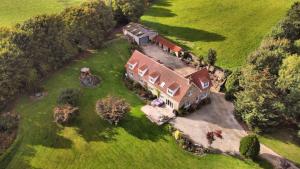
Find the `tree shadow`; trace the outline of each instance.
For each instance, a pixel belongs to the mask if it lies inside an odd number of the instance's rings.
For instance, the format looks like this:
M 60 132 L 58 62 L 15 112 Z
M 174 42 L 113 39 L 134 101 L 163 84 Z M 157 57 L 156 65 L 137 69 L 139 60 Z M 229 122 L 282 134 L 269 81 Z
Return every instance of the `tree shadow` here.
M 78 132 L 80 136 L 84 138 L 86 142 L 96 141 L 109 142 L 114 141 L 116 140 L 115 136 L 119 134 L 118 133 L 115 127 L 111 125 L 107 122 L 96 116 L 95 117 L 95 118 L 90 121 L 81 121 L 81 119 L 77 119 L 73 124 L 74 124 L 74 126 L 78 128 Z
M 137 138 L 143 140 L 149 140 L 154 142 L 162 139 L 166 141 L 165 136 L 166 135 L 169 133 L 161 127 L 158 126 L 150 122 L 144 115 L 140 117 L 132 116 L 134 115 L 129 114 L 123 122 L 122 122 L 120 126 L 128 133 Z
M 177 16 L 176 14 L 171 11 L 171 10 L 159 7 L 151 7 L 144 15 L 148 16 L 159 17 L 172 17 Z
M 215 33 L 206 31 L 204 30 L 191 28 L 187 27 L 171 26 L 155 22 L 152 22 L 143 20 L 142 23 L 151 28 L 155 29 L 160 33 L 167 36 L 171 36 L 176 37 L 181 40 L 193 42 L 199 41 L 208 42 L 223 41 L 227 38 L 225 36 Z
M 155 0 L 154 2 L 156 6 L 165 6 L 163 7 L 171 6 L 171 2 L 167 0 Z

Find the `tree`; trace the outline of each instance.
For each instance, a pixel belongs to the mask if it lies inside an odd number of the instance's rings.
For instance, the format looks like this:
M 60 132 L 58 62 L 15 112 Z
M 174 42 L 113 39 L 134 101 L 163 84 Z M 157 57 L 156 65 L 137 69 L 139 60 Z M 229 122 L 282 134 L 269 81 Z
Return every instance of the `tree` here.
M 67 105 L 61 105 L 57 107 L 55 107 L 53 111 L 54 113 L 54 121 L 59 124 L 66 124 L 71 122 L 79 112 L 79 108 L 78 107 L 74 107 L 70 105 L 66 104 Z
M 300 38 L 300 23 L 299 25 L 300 19 L 300 2 L 295 2 L 292 6 L 288 13 L 286 17 L 283 21 L 281 26 L 283 31 L 283 36 L 291 40 L 295 40 Z
M 123 119 L 125 116 L 130 110 L 129 104 L 125 102 L 125 100 L 112 96 L 108 96 L 108 97 L 98 100 L 96 104 L 96 111 L 99 116 L 103 119 L 108 121 L 109 123 L 117 125 L 121 119 Z
M 145 7 L 145 3 L 144 0 L 106 0 L 106 3 L 110 5 L 111 5 L 112 8 L 114 12 L 114 16 L 116 20 L 120 23 L 126 23 L 130 21 L 138 21 L 139 17 L 143 15 Z
M 207 57 L 207 61 L 210 65 L 214 65 L 217 59 L 217 52 L 213 49 L 209 49 Z
M 240 141 L 239 151 L 241 155 L 247 158 L 255 159 L 259 154 L 260 150 L 260 144 L 258 139 L 256 135 L 250 135 L 243 137 Z
M 228 77 L 226 81 L 225 86 L 226 90 L 225 97 L 227 100 L 234 100 L 235 98 L 234 94 L 238 92 L 242 89 L 239 84 L 240 79 L 242 75 L 241 71 L 240 70 L 236 70 L 232 72 Z
M 288 117 L 293 119 L 295 122 L 300 116 L 300 111 L 299 113 L 300 107 L 300 56 L 296 55 L 291 55 L 284 59 L 279 72 L 279 76 L 277 80 L 277 84 L 279 88 L 281 88 L 284 92 L 285 96 L 283 97 L 286 107 L 285 113 Z
M 263 131 L 267 130 L 272 127 L 276 126 L 282 122 L 283 118 L 284 105 L 278 97 L 278 90 L 275 86 L 275 79 L 270 73 L 268 69 L 264 69 L 263 71 L 254 70 L 254 66 L 248 64 L 242 71 L 244 78 L 240 81 L 240 85 L 244 89 L 236 94 L 235 109 L 235 113 L 243 119 L 248 125 L 251 129 L 257 128 Z
M 79 102 L 80 92 L 78 89 L 66 88 L 68 89 L 65 89 L 61 91 L 59 96 L 57 100 L 57 103 L 62 105 L 67 104 L 71 105 L 72 106 L 77 106 Z
M 77 47 L 81 50 L 85 50 L 91 48 L 100 47 L 102 44 L 105 38 L 109 35 L 110 31 L 114 28 L 115 24 L 113 17 L 113 14 L 110 8 L 105 5 L 103 1 L 93 1 L 91 2 L 87 2 L 78 7 L 71 7 L 64 10 L 61 14 L 65 22 L 66 26 L 65 32 L 67 32 L 68 41 L 72 42 L 72 45 Z

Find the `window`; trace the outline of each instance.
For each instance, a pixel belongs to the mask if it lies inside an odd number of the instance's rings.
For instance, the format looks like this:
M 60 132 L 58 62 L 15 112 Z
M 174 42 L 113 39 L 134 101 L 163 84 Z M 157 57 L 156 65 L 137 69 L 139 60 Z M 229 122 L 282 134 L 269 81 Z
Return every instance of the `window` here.
M 141 70 L 139 68 L 138 72 L 139 76 L 142 76 L 140 77 L 144 76 L 144 75 L 147 71 L 149 69 Z
M 193 96 L 192 95 L 192 91 L 189 91 L 188 94 L 189 97 Z
M 167 94 L 171 96 L 175 95 L 174 94 L 174 91 L 168 88 L 167 90 Z
M 209 82 L 201 82 L 202 86 L 204 89 L 208 87 L 209 87 Z
M 129 65 L 129 69 L 133 70 L 137 64 L 138 63 L 131 64 L 130 62 Z
M 134 77 L 132 72 L 128 72 L 129 77 L 132 78 Z
M 190 107 L 191 105 L 191 103 L 190 102 L 186 102 L 184 106 L 186 108 Z
M 201 100 L 205 99 L 208 95 L 207 93 L 203 93 L 201 96 Z
M 154 84 L 158 78 L 158 76 L 154 78 L 154 77 L 149 76 L 149 82 L 152 84 Z

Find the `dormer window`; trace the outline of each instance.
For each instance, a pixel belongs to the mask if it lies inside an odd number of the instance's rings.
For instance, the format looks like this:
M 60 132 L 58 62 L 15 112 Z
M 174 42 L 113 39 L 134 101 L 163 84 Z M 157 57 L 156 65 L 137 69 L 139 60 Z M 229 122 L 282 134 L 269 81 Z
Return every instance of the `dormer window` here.
M 209 87 L 209 82 L 207 81 L 208 82 L 203 82 L 201 81 L 202 88 L 204 89 Z
M 138 72 L 139 76 L 143 77 L 145 73 L 146 73 L 148 69 L 146 65 L 144 65 L 138 69 Z
M 170 96 L 174 96 L 178 90 L 179 89 L 179 85 L 176 83 L 174 83 L 168 87 L 167 90 L 167 94 Z
M 137 64 L 137 62 L 133 63 L 129 63 L 128 66 L 129 64 L 129 69 L 133 70 Z
M 149 77 L 149 82 L 152 84 L 154 84 L 157 80 L 159 76 L 160 75 L 156 72 L 154 72 L 150 74 Z
M 165 82 L 162 82 L 160 85 L 161 89 L 162 88 L 165 86 Z

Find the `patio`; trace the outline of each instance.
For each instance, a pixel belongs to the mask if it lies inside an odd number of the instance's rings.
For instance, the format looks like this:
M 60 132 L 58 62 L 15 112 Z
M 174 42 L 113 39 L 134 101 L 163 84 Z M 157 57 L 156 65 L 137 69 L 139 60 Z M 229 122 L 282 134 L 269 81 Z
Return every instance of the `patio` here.
M 158 124 L 156 125 L 161 125 L 167 122 L 175 117 L 175 115 L 172 111 L 172 109 L 166 106 L 161 107 L 155 106 L 155 107 L 150 105 L 146 105 L 141 108 L 141 109 L 145 114 L 148 119 L 154 123 Z M 163 120 L 162 122 L 162 117 L 166 116 L 167 120 Z

